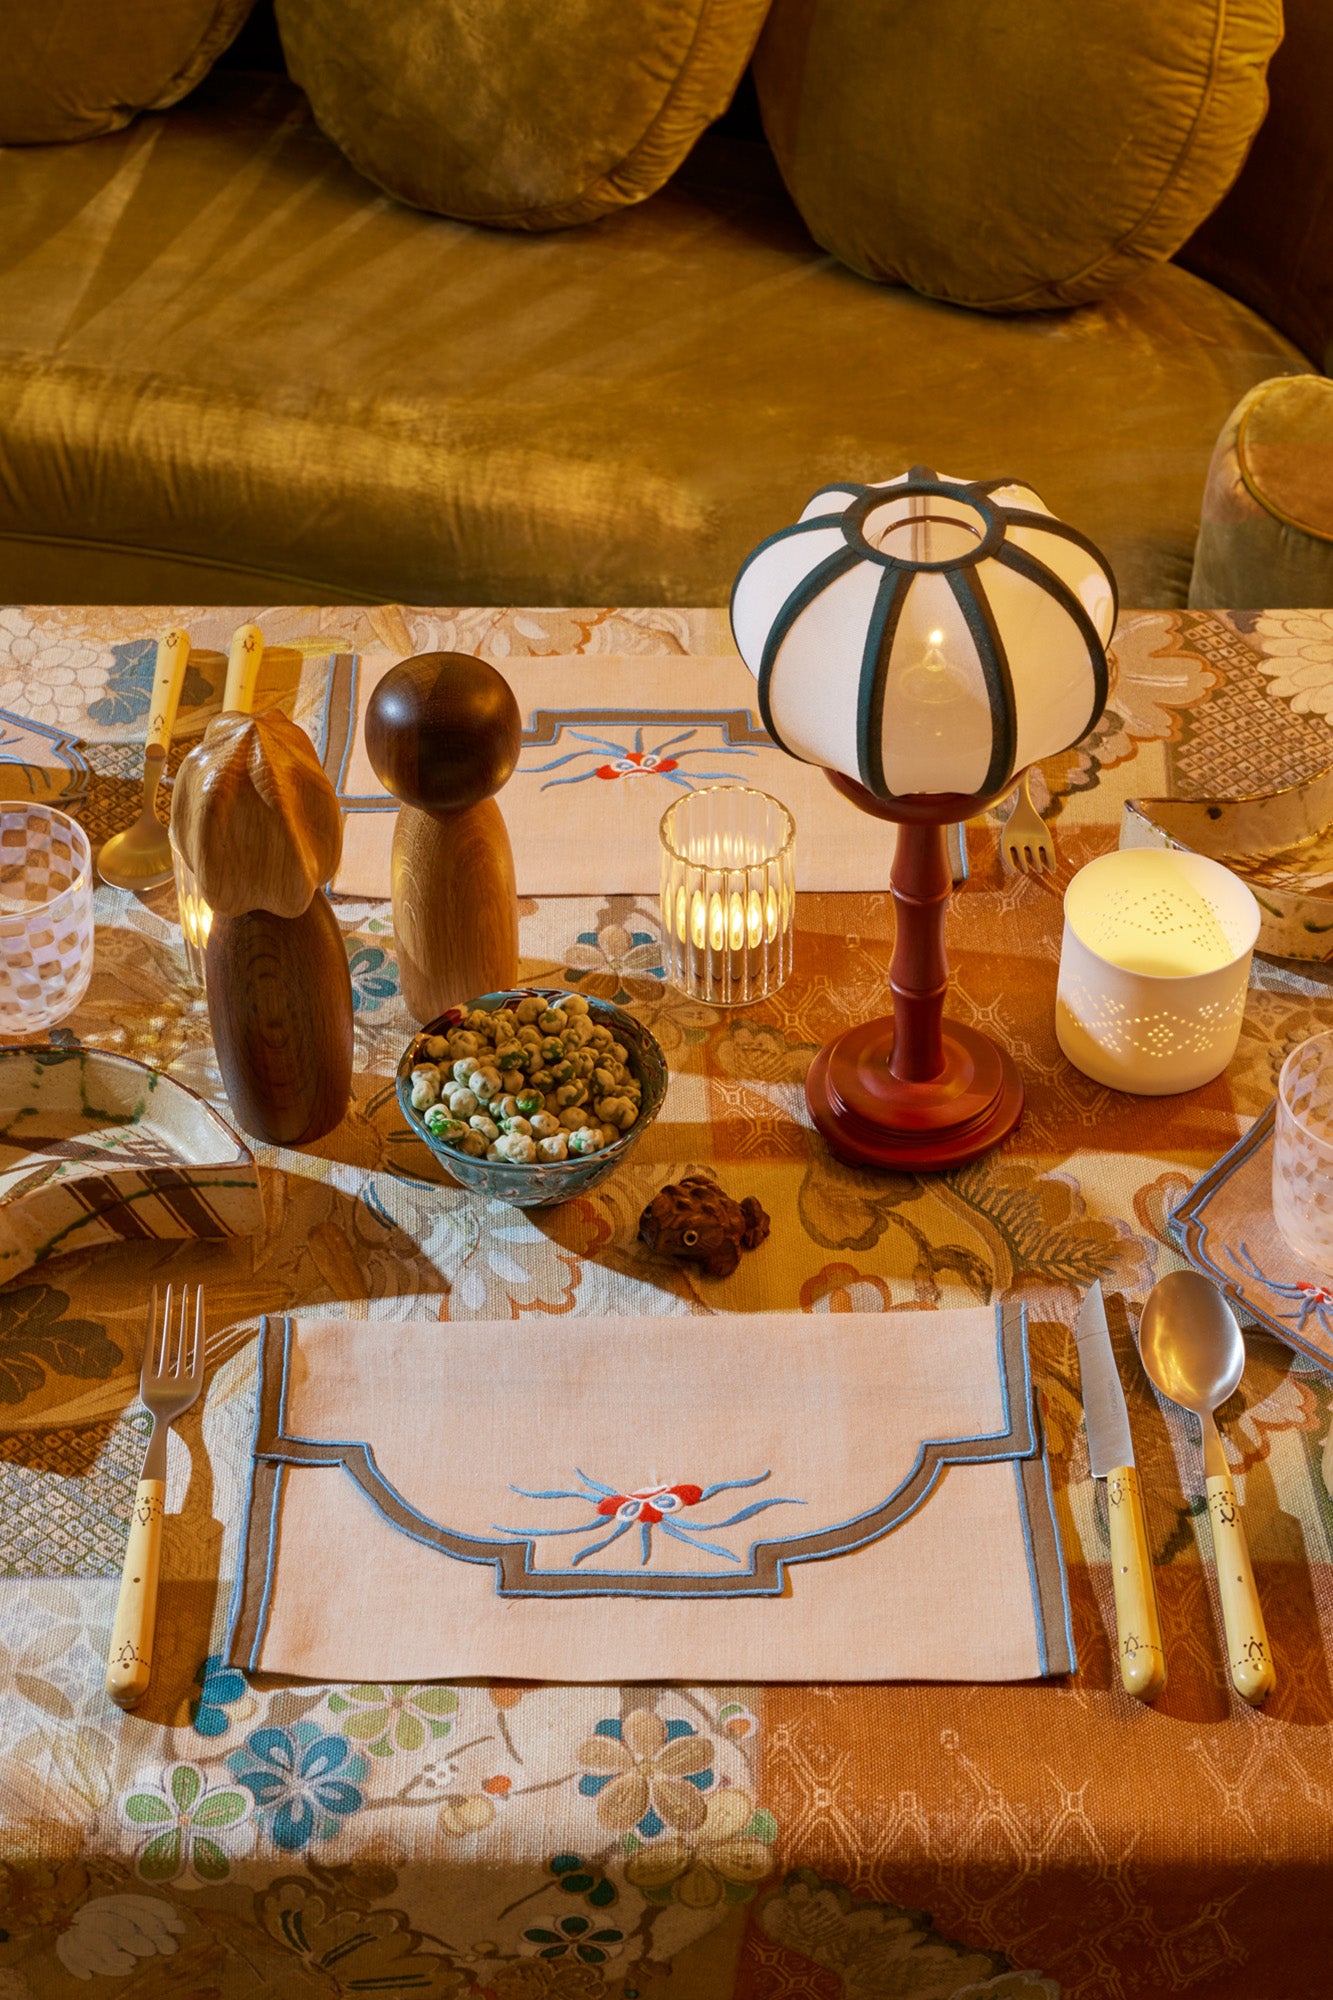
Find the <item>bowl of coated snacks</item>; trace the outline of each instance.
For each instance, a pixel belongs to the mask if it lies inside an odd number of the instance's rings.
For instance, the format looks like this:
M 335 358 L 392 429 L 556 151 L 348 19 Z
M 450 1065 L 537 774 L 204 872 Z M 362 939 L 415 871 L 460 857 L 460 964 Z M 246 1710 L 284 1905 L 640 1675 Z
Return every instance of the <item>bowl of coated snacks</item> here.
M 488 994 L 443 1014 L 416 1035 L 397 1066 L 397 1098 L 412 1130 L 463 1187 L 526 1209 L 559 1203 L 598 1185 L 622 1163 L 662 1107 L 669 1075 L 659 1043 L 631 1014 L 600 998 L 547 989 L 523 988 Z

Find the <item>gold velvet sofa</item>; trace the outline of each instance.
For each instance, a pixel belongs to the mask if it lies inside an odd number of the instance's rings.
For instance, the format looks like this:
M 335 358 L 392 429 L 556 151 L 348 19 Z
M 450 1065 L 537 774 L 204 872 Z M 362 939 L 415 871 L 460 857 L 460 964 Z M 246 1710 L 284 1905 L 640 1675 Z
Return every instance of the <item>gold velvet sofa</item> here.
M 762 137 L 715 126 L 653 195 L 555 233 L 492 229 L 407 207 L 362 176 L 320 127 L 290 76 L 214 67 L 181 101 L 84 140 L 0 147 L 0 593 L 26 601 L 720 603 L 745 552 L 831 478 L 886 477 L 921 459 L 957 475 L 1019 474 L 1107 550 L 1127 603 L 1156 607 L 1187 602 L 1209 457 L 1231 410 L 1263 380 L 1329 368 L 1333 333 L 1333 28 L 1325 0 L 1289 0 L 1285 41 L 1269 68 L 1270 108 L 1237 183 L 1185 249 L 1085 303 L 1055 310 L 980 312 L 859 275 L 813 240 Z M 1228 561 L 1212 562 L 1208 589 L 1235 598 Z M 1284 602 L 1263 570 L 1243 586 Z

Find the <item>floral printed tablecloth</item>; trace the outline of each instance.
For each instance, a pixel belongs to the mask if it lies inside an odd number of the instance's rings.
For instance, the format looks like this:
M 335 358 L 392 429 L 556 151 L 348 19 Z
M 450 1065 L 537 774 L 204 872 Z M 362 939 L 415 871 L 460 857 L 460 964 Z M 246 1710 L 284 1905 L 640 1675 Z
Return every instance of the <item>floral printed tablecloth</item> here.
M 1043 768 L 1061 864 L 1055 881 L 1001 876 L 992 818 L 971 827 L 972 872 L 950 918 L 956 1010 L 1010 1045 L 1029 1088 L 1024 1124 L 1000 1153 L 941 1180 L 857 1173 L 833 1163 L 808 1126 L 800 1082 L 820 1041 L 883 1005 L 892 927 L 887 894 L 801 897 L 794 979 L 774 1000 L 736 1015 L 687 1002 L 664 986 L 651 898 L 552 898 L 522 905 L 524 970 L 626 1001 L 654 1028 L 673 1069 L 667 1108 L 623 1171 L 588 1197 L 541 1216 L 475 1206 L 403 1131 L 389 1079 L 407 1032 L 386 906 L 340 903 L 358 1010 L 355 1100 L 342 1127 L 303 1153 L 261 1149 L 267 1222 L 253 1243 L 127 1246 L 51 1261 L 0 1293 L 0 1998 L 454 1994 L 513 2000 L 679 1995 L 681 2000 L 1125 2000 L 1136 1995 L 1303 1996 L 1324 1990 L 1333 1938 L 1333 1507 L 1319 1471 L 1333 1389 L 1307 1359 L 1252 1336 L 1245 1388 L 1224 1418 L 1279 1669 L 1266 1712 L 1246 1710 L 1226 1684 L 1197 1445 L 1137 1370 L 1127 1318 L 1174 1259 L 1165 1212 L 1270 1100 L 1283 1053 L 1330 1017 L 1324 975 L 1257 965 L 1239 1053 L 1226 1077 L 1182 1099 L 1138 1101 L 1099 1090 L 1062 1061 L 1051 1024 L 1062 886 L 1079 863 L 1112 844 L 1125 796 L 1262 789 L 1333 762 L 1333 614 L 1171 612 L 1123 617 L 1110 707 L 1090 742 Z M 410 1297 L 414 1315 L 493 1318 L 646 1312 L 690 1318 L 720 1310 L 861 1311 L 1026 1300 L 1070 1576 L 1080 1669 L 1068 1683 L 1016 1686 L 727 1687 L 251 1684 L 218 1664 L 250 1413 L 257 1314 L 303 1307 L 370 1315 Z M 0 610 L 1 753 L 41 766 L 97 837 L 133 816 L 157 610 Z M 308 713 L 313 661 L 335 650 L 475 649 L 501 666 L 515 655 L 718 653 L 728 645 L 721 613 L 175 609 L 194 637 L 179 750 L 216 708 L 230 629 L 255 615 L 270 644 L 260 697 Z M 171 1274 L 204 1281 L 216 1330 L 208 1391 L 172 1443 L 157 1673 L 141 1711 L 121 1717 L 102 1694 L 104 1656 L 145 1421 L 133 1397 L 147 1287 Z M 1091 1278 L 1102 1277 L 1138 1448 L 1170 1662 L 1169 1689 L 1151 1711 L 1123 1696 L 1116 1673 L 1104 1493 L 1090 1481 L 1070 1318 Z M 138 1055 L 223 1104 L 203 1003 L 185 988 L 169 889 L 145 903 L 99 889 L 96 970 L 85 1004 L 54 1036 Z M 635 1241 L 637 1214 L 656 1188 L 687 1171 L 709 1172 L 774 1215 L 773 1237 L 724 1281 L 660 1265 Z

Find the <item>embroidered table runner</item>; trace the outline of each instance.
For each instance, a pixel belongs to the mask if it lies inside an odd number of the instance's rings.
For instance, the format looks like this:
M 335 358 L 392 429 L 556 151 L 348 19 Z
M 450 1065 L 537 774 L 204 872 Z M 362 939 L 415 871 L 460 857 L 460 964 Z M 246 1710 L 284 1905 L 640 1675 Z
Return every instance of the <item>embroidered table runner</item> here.
M 253 1671 L 394 1682 L 479 1675 L 571 1680 L 1011 1680 L 1067 1671 L 1073 1666 L 1063 1566 L 1032 1398 L 1023 1311 L 1016 1307 L 871 1315 L 716 1315 L 700 1326 L 666 1318 L 463 1323 L 273 1319 L 264 1322 L 251 1502 L 232 1613 L 230 1660 Z
M 521 894 L 656 893 L 660 871 L 659 823 L 666 808 L 687 790 L 716 783 L 743 784 L 781 798 L 797 821 L 797 885 L 806 890 L 885 890 L 895 838 L 888 824 L 867 830 L 864 815 L 831 788 L 820 769 L 798 763 L 777 748 L 761 723 L 756 683 L 735 652 L 704 658 L 624 656 L 513 658 L 498 663 L 517 700 L 524 724 L 519 766 L 500 795 Z M 380 786 L 364 749 L 364 714 L 370 695 L 400 656 L 368 653 L 332 659 L 323 709 L 313 720 L 324 763 L 344 806 L 344 844 L 336 892 L 381 898 L 389 894 L 391 848 L 397 805 Z

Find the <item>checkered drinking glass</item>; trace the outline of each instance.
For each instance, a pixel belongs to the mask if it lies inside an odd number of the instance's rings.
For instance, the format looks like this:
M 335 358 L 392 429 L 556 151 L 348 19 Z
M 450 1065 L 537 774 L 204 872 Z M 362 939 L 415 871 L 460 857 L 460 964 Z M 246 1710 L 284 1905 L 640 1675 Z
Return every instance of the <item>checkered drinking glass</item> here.
M 80 825 L 52 806 L 6 802 L 0 809 L 0 1036 L 24 1036 L 47 1029 L 66 1018 L 82 1000 L 91 978 L 94 948 L 92 857 L 88 840 Z

